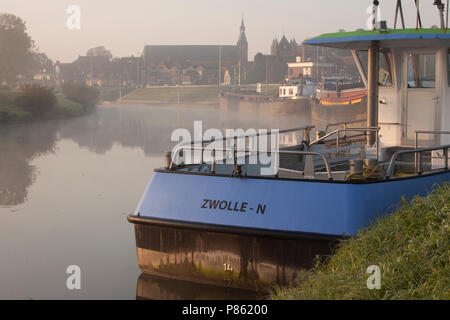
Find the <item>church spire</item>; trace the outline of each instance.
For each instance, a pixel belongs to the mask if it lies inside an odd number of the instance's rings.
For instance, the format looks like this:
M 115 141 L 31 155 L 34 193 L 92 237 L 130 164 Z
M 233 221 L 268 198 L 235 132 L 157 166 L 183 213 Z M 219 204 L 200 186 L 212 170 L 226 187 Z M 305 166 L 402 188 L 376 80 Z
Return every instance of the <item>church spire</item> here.
M 240 29 L 240 33 L 239 38 L 237 44 L 237 54 L 239 61 L 246 64 L 248 61 L 248 43 L 246 38 L 244 21 L 243 17 L 242 17 Z
M 240 29 L 240 34 L 238 42 L 244 42 L 246 43 L 247 41 L 245 32 L 245 28 L 244 21 L 243 17 L 242 17 Z

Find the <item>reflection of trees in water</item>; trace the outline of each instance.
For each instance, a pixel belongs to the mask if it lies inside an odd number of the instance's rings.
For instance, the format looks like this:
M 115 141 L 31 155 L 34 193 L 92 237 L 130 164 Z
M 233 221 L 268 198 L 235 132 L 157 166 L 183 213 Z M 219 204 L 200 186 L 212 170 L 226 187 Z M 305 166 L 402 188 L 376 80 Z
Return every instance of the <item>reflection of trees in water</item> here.
M 17 205 L 23 203 L 27 196 L 27 188 L 35 181 L 34 167 L 28 165 L 28 160 L 16 153 L 10 153 L 2 146 L 0 149 L 0 205 L 3 206 Z
M 56 132 L 57 126 L 55 122 L 44 122 L 46 123 L 7 126 L 0 128 L 0 206 L 9 206 L 21 204 L 26 200 L 28 187 L 34 183 L 36 174 L 35 173 L 35 168 L 29 164 L 37 156 L 54 151 L 56 138 Z
M 98 154 L 104 154 L 116 144 L 126 147 L 142 149 L 145 154 L 162 156 L 163 152 L 176 144 L 170 141 L 172 132 L 178 128 L 187 128 L 192 134 L 194 121 L 203 119 L 203 133 L 208 128 L 284 128 L 302 125 L 304 121 L 297 116 L 289 115 L 276 117 L 251 113 L 223 112 L 214 107 L 184 107 L 128 106 L 115 106 L 99 107 L 95 113 L 87 116 L 72 119 L 57 121 L 39 122 L 30 124 L 12 125 L 0 127 L 0 206 L 16 205 L 25 202 L 27 195 L 27 189 L 35 180 L 35 168 L 29 164 L 36 157 L 53 151 L 58 138 L 66 138 L 74 141 L 81 147 Z
M 112 148 L 115 143 L 126 147 L 141 148 L 147 154 L 161 154 L 170 143 L 170 134 L 172 130 L 167 124 L 167 119 L 146 116 L 147 108 L 141 109 L 131 108 L 123 112 L 121 108 L 99 108 L 97 112 L 88 116 L 68 120 L 41 122 L 4 126 L 0 127 L 0 206 L 12 206 L 20 204 L 26 201 L 28 187 L 32 185 L 36 178 L 36 168 L 29 164 L 36 157 L 54 151 L 57 138 L 67 138 L 73 140 L 81 147 L 102 155 Z
M 104 154 L 112 148 L 114 144 L 132 148 L 140 148 L 147 154 L 161 154 L 165 148 L 170 145 L 170 134 L 162 134 L 162 132 L 168 132 L 167 124 L 162 122 L 157 119 L 149 117 L 143 117 L 138 113 L 123 111 L 118 108 L 100 108 L 95 114 L 90 116 L 72 120 L 63 126 L 60 130 L 61 138 L 68 138 L 76 142 L 81 147 L 99 154 Z

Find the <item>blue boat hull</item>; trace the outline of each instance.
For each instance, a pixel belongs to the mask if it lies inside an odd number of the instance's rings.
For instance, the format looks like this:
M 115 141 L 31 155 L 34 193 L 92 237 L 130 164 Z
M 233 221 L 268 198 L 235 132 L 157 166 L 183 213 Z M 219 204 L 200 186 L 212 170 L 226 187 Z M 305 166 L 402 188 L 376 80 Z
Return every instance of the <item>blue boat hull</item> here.
M 329 181 L 293 180 L 250 178 L 233 178 L 218 176 L 161 172 L 156 171 L 153 176 L 132 218 L 147 219 L 155 221 L 170 221 L 182 227 L 183 223 L 190 225 L 203 225 L 219 228 L 237 228 L 270 232 L 282 232 L 335 237 L 356 235 L 357 231 L 367 227 L 374 219 L 394 210 L 396 205 L 402 198 L 411 198 L 417 195 L 425 195 L 436 185 L 450 180 L 450 171 L 410 178 L 395 179 L 369 183 L 342 183 Z
M 297 278 L 299 270 L 311 268 L 316 256 L 325 257 L 333 252 L 338 239 L 355 234 L 376 218 L 392 211 L 402 197 L 410 198 L 416 195 L 424 195 L 436 185 L 450 180 L 450 172 L 444 172 L 418 177 L 359 184 L 319 181 L 310 181 L 252 178 L 240 178 L 156 171 L 153 176 L 134 214 L 127 219 L 135 225 L 135 230 L 138 264 L 143 273 L 162 277 L 199 283 L 260 291 L 264 291 L 267 286 L 288 284 Z

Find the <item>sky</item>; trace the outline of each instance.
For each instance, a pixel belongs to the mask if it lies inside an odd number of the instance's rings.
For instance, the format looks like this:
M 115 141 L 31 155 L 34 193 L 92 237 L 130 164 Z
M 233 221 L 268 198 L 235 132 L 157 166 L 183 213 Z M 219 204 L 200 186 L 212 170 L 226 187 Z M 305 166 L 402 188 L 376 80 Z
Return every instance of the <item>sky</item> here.
M 89 48 L 103 45 L 116 56 L 140 55 L 145 44 L 161 45 L 176 44 L 235 44 L 238 38 L 241 18 L 244 17 L 250 60 L 258 52 L 269 53 L 273 38 L 281 38 L 284 32 L 288 39 L 294 38 L 299 42 L 307 38 L 344 29 L 348 31 L 366 27 L 368 16 L 366 9 L 373 2 L 368 0 L 184 0 L 9 0 L 0 0 L 0 13 L 9 13 L 17 15 L 26 21 L 29 33 L 41 52 L 45 52 L 53 61 L 71 62 L 81 55 L 85 55 Z M 420 1 L 424 28 L 438 24 L 438 13 L 431 0 Z M 387 21 L 389 27 L 393 27 L 396 0 L 380 0 L 381 19 Z M 71 4 L 80 7 L 80 29 L 69 30 L 66 23 L 70 16 L 66 11 Z M 415 27 L 415 9 L 412 1 L 403 1 L 407 27 Z

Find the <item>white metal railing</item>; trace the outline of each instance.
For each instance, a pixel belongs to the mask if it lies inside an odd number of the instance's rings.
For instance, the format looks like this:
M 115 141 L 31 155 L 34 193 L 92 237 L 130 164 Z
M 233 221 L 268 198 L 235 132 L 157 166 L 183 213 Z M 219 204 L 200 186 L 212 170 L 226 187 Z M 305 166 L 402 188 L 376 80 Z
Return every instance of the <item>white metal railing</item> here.
M 192 150 L 201 150 L 202 152 L 207 151 L 211 151 L 211 173 L 215 175 L 216 158 L 215 151 L 233 151 L 233 173 L 235 172 L 238 166 L 238 161 L 237 152 L 244 152 L 245 156 L 249 156 L 253 154 L 268 153 L 275 153 L 278 157 L 275 156 L 274 175 L 277 176 L 279 172 L 278 160 L 279 154 L 304 155 L 317 156 L 323 161 L 327 175 L 329 181 L 333 179 L 329 163 L 325 155 L 319 152 L 290 150 L 279 150 L 275 151 L 271 150 L 238 150 L 235 148 L 226 148 L 202 147 L 186 145 L 187 146 L 180 146 L 171 154 L 170 164 L 167 169 L 172 170 L 174 166 L 175 160 L 180 151 L 187 149 Z M 448 151 L 450 145 L 444 145 L 440 146 L 397 151 L 392 155 L 385 177 L 386 179 L 390 179 L 395 172 L 395 168 L 397 159 L 400 155 L 414 153 L 414 154 L 432 151 L 435 150 L 443 150 L 445 160 L 443 169 L 448 170 Z M 422 166 L 420 161 L 417 174 L 422 174 Z M 314 175 L 316 172 L 314 169 Z
M 245 156 L 250 156 L 254 154 L 267 153 L 275 153 L 279 157 L 275 157 L 274 170 L 274 175 L 277 176 L 279 172 L 279 168 L 278 161 L 280 154 L 303 155 L 317 156 L 322 159 L 329 180 L 333 180 L 329 164 L 326 158 L 322 153 L 310 151 L 284 150 L 279 150 L 275 151 L 271 150 L 239 150 L 235 148 L 227 148 L 205 147 L 193 146 L 187 145 L 185 146 L 180 146 L 176 148 L 171 157 L 170 166 L 169 164 L 168 170 L 172 170 L 177 156 L 181 150 L 189 149 L 190 150 L 201 150 L 202 155 L 204 151 L 211 151 L 211 173 L 215 175 L 216 155 L 215 156 L 216 151 L 233 151 L 233 172 L 235 171 L 238 165 L 237 161 L 238 161 L 237 153 L 240 152 L 245 154 Z M 203 163 L 203 156 L 200 162 Z
M 266 150 L 247 148 L 238 148 L 237 139 L 274 135 L 299 131 L 304 131 L 304 140 L 309 147 L 320 142 L 328 142 L 333 140 L 326 140 L 333 135 L 337 135 L 336 142 L 336 149 L 330 149 L 332 152 L 348 151 L 348 147 L 340 147 L 340 132 L 362 132 L 366 134 L 370 132 L 377 132 L 376 147 L 376 158 L 378 161 L 379 153 L 379 127 L 361 127 L 339 128 L 309 143 L 311 130 L 315 126 L 305 126 L 295 128 L 263 133 L 255 132 L 256 133 L 239 136 L 230 136 L 217 140 L 205 140 L 197 141 L 178 146 L 172 154 L 166 152 L 166 169 L 171 170 L 174 168 L 175 161 L 179 154 L 184 150 L 201 150 L 201 155 L 199 164 L 204 164 L 204 152 L 210 152 L 211 158 L 211 173 L 215 175 L 216 161 L 226 161 L 230 159 L 229 154 L 226 154 L 224 158 L 218 159 L 216 156 L 216 151 L 233 152 L 232 160 L 233 168 L 233 174 L 241 170 L 238 160 L 252 155 L 269 154 L 274 154 L 274 175 L 278 177 L 279 169 L 280 155 L 285 154 L 311 156 L 319 157 L 324 166 L 318 169 L 314 168 L 314 174 L 319 171 L 325 169 L 329 180 L 332 180 L 332 174 L 330 168 L 330 164 L 326 156 L 329 152 L 329 149 L 325 149 L 321 152 L 315 151 L 285 150 Z M 415 174 L 423 174 L 422 157 L 422 153 L 438 150 L 443 150 L 444 156 L 444 168 L 448 171 L 448 151 L 450 145 L 445 145 L 423 148 L 417 148 L 419 134 L 450 134 L 450 131 L 416 131 L 416 149 L 396 151 L 391 157 L 385 178 L 388 179 L 393 176 L 396 164 L 400 155 L 411 154 L 415 154 Z M 204 143 L 225 142 L 229 140 L 234 140 L 232 147 L 208 146 L 204 147 Z M 195 154 L 193 164 L 195 164 Z
M 416 130 L 415 133 L 415 148 L 418 148 L 419 139 L 418 139 L 420 134 L 426 134 L 437 135 L 441 135 L 450 134 L 450 131 L 438 131 L 420 130 Z
M 343 121 L 342 122 L 330 123 L 325 127 L 325 133 L 327 132 L 330 127 L 334 127 L 343 126 L 344 130 L 345 129 L 349 126 L 347 125 L 358 123 L 366 123 L 367 121 L 367 119 L 363 119 L 361 120 Z
M 187 143 L 181 145 L 190 145 L 199 144 L 203 146 L 204 143 L 208 143 L 224 141 L 235 139 L 250 138 L 252 137 L 267 136 L 274 134 L 280 134 L 293 132 L 300 131 L 304 131 L 305 135 L 305 139 L 306 141 L 310 140 L 310 135 L 311 129 L 315 128 L 315 126 L 301 126 L 303 127 L 298 127 L 294 128 L 278 130 L 273 132 L 269 131 L 265 133 L 261 133 L 257 132 L 252 134 L 237 136 L 231 136 L 225 137 L 221 139 L 215 140 L 216 139 L 208 140 L 200 140 Z
M 397 158 L 401 155 L 414 153 L 415 154 L 419 154 L 419 160 L 417 164 L 416 171 L 417 175 L 422 173 L 422 161 L 420 161 L 420 156 L 423 152 L 427 152 L 437 150 L 443 150 L 445 159 L 444 162 L 444 168 L 442 169 L 448 170 L 448 150 L 450 147 L 450 145 L 443 145 L 441 146 L 432 147 L 424 148 L 418 148 L 414 149 L 397 151 L 392 155 L 387 171 L 386 175 L 386 179 L 388 179 L 394 174 L 396 162 Z
M 273 132 L 272 131 L 268 131 L 264 133 L 257 132 L 250 134 L 246 134 L 239 136 L 227 136 L 221 139 L 217 139 L 205 140 L 204 139 L 186 143 L 179 146 L 188 146 L 186 145 L 195 146 L 199 146 L 203 147 L 205 143 L 214 143 L 225 142 L 230 140 L 234 140 L 234 146 L 237 146 L 237 141 L 241 139 L 254 138 L 264 136 L 278 135 L 288 133 L 303 131 L 303 139 L 306 143 L 310 143 L 311 130 L 316 126 L 307 125 L 309 126 L 304 126 L 293 128 L 287 129 L 277 130 Z M 203 151 L 201 155 L 203 162 Z
M 376 158 L 378 161 L 379 157 L 379 134 L 380 128 L 378 127 L 351 127 L 349 128 L 340 128 L 333 131 L 321 137 L 314 141 L 309 144 L 310 146 L 316 144 L 320 142 L 326 142 L 326 139 L 332 136 L 333 135 L 337 135 L 336 142 L 336 148 L 340 148 L 340 133 L 343 132 L 363 132 L 361 133 L 366 134 L 369 132 L 376 132 L 377 136 L 375 144 L 376 150 Z
M 419 146 L 418 147 L 419 141 L 419 135 L 422 134 L 439 135 L 441 135 L 450 134 L 450 131 L 440 131 L 422 130 L 416 130 L 415 133 L 415 146 L 416 150 Z M 418 172 L 418 166 L 421 161 L 420 155 L 417 153 L 416 152 L 414 159 L 414 164 L 416 172 Z

